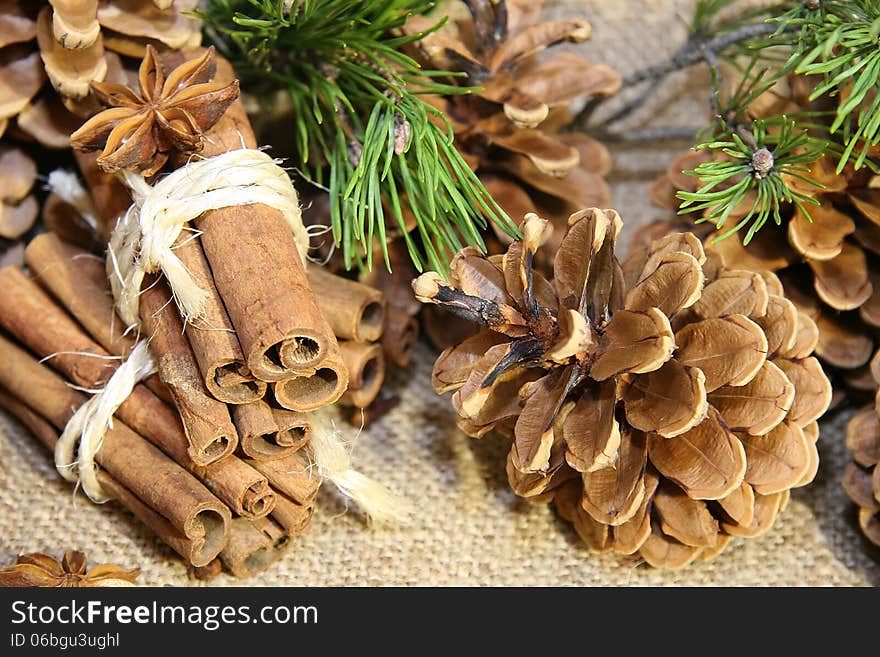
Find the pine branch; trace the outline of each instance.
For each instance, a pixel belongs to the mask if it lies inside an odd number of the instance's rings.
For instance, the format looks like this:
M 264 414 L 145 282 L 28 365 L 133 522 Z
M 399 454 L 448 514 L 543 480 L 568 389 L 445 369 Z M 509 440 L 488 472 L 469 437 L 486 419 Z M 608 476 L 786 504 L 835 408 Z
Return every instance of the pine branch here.
M 767 22 L 777 12 L 790 7 L 790 1 L 774 8 L 765 8 L 740 14 L 722 22 L 716 20 L 718 13 L 734 4 L 736 0 L 700 0 L 696 5 L 687 40 L 669 59 L 631 73 L 622 80 L 621 90 L 636 87 L 646 82 L 650 83 L 638 95 L 596 126 L 588 126 L 589 118 L 607 98 L 597 98 L 587 104 L 575 118 L 573 126 L 583 130 L 591 130 L 597 127 L 604 128 L 622 120 L 644 105 L 670 74 L 700 64 L 710 64 L 735 49 L 748 49 L 763 38 L 794 30 L 796 27 Z
M 696 149 L 714 152 L 714 157 L 685 173 L 698 177 L 702 186 L 695 192 L 678 191 L 676 196 L 683 201 L 679 214 L 698 212 L 705 213 L 697 222 L 712 221 L 719 230 L 723 229 L 735 211 L 743 213 L 737 224 L 722 233 L 718 239 L 723 239 L 749 225 L 743 244 L 747 244 L 771 217 L 778 226 L 782 223 L 781 205 L 793 202 L 809 221 L 810 215 L 806 205 L 819 205 L 818 201 L 811 196 L 793 189 L 785 179 L 794 178 L 815 186 L 819 190 L 823 186 L 809 177 L 810 169 L 807 165 L 819 159 L 825 152 L 824 141 L 812 139 L 807 132 L 799 129 L 794 121 L 785 116 L 753 121 L 750 128 L 739 126 L 733 130 L 724 123 L 722 138 L 714 137 L 697 145 Z
M 682 48 L 678 51 L 667 61 L 641 69 L 625 77 L 622 82 L 622 88 L 633 86 L 644 81 L 666 76 L 671 73 L 706 61 L 707 55 L 717 56 L 732 46 L 763 36 L 768 36 L 779 30 L 778 25 L 770 23 L 759 23 L 743 26 L 737 29 L 712 37 L 707 40 L 701 37 L 689 39 Z
M 853 157 L 855 169 L 865 166 L 870 149 L 880 143 L 880 97 L 878 81 L 880 77 L 880 0 L 820 1 L 814 0 L 802 4 L 776 19 L 777 23 L 799 30 L 795 41 L 789 36 L 771 41 L 769 45 L 782 43 L 791 47 L 793 51 L 783 71 L 799 74 L 823 76 L 823 81 L 816 86 L 810 97 L 811 101 L 824 95 L 839 96 L 845 92 L 837 106 L 835 117 L 829 128 L 831 134 L 840 134 L 845 145 L 836 168 L 839 174 Z
M 257 98 L 267 98 L 280 89 L 290 95 L 294 120 L 290 128 L 295 138 L 294 166 L 311 182 L 330 189 L 332 234 L 347 266 L 372 267 L 374 246 L 378 240 L 389 267 L 385 237 L 393 227 L 401 230 L 416 268 L 445 271 L 453 254 L 467 244 L 485 248 L 479 231 L 491 220 L 513 235 L 517 229 L 457 152 L 447 118 L 421 98 L 423 94 L 469 93 L 471 88 L 439 82 L 457 76 L 451 72 L 423 70 L 403 49 L 425 36 L 404 34 L 401 28 L 410 16 L 427 12 L 434 4 L 428 0 L 378 0 L 374 3 L 336 0 L 207 0 L 203 14 L 211 37 L 232 62 L 245 85 Z M 409 233 L 406 216 L 414 218 L 415 236 Z

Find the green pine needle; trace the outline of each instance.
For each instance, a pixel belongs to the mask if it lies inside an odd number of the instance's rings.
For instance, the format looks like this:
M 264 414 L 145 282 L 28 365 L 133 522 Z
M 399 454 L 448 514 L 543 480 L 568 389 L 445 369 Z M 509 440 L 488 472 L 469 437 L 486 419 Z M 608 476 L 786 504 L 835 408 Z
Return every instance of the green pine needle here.
M 203 13 L 209 36 L 235 67 L 246 88 L 257 97 L 268 97 L 278 89 L 286 90 L 291 99 L 295 123 L 291 127 L 299 159 L 295 164 L 307 180 L 330 189 L 332 234 L 347 266 L 372 267 L 374 242 L 379 241 L 388 267 L 385 233 L 395 226 L 401 230 L 416 268 L 446 271 L 450 257 L 466 244 L 485 248 L 480 232 L 492 221 L 514 236 L 517 227 L 491 197 L 454 146 L 451 127 L 440 112 L 420 97 L 424 94 L 470 93 L 472 88 L 440 82 L 456 76 L 450 72 L 423 70 L 404 50 L 424 35 L 404 35 L 401 28 L 410 16 L 427 12 L 434 4 L 426 0 L 379 0 L 367 2 L 340 0 L 206 0 Z M 414 217 L 418 242 L 407 230 L 406 213 Z
M 852 0 L 844 1 L 822 0 L 818 9 L 810 9 L 803 3 L 797 3 L 790 11 L 776 19 L 782 24 L 801 26 L 799 31 L 789 33 L 782 41 L 791 44 L 792 52 L 783 72 L 793 71 L 799 74 L 823 76 L 823 81 L 817 85 L 810 98 L 814 100 L 823 95 L 841 96 L 845 91 L 846 97 L 839 102 L 834 119 L 829 128 L 831 134 L 841 133 L 844 145 L 837 168 L 839 174 L 852 159 L 857 169 L 867 164 L 869 150 L 880 142 L 880 94 L 877 89 L 880 76 L 880 0 Z
M 817 199 L 789 187 L 784 176 L 789 176 L 814 185 L 818 189 L 823 186 L 809 177 L 810 169 L 807 165 L 819 159 L 825 153 L 824 142 L 813 139 L 790 118 L 783 116 L 754 121 L 749 134 L 742 135 L 724 126 L 719 134 L 697 145 L 695 149 L 712 151 L 727 156 L 723 159 L 713 158 L 684 173 L 698 177 L 703 185 L 695 192 L 678 191 L 676 196 L 683 201 L 678 214 L 704 212 L 698 222 L 712 221 L 721 232 L 717 239 L 723 239 L 749 226 L 742 243 L 748 244 L 757 232 L 771 219 L 779 226 L 782 222 L 782 204 L 793 202 L 810 221 L 807 205 L 819 205 Z M 746 202 L 752 192 L 755 197 L 744 215 L 733 227 L 727 227 L 732 211 Z

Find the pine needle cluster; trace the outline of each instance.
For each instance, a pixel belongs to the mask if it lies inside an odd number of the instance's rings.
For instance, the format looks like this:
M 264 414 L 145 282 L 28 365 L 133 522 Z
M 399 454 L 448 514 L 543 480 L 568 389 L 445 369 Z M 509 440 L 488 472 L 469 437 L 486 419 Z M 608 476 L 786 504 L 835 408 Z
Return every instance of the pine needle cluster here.
M 421 97 L 425 94 L 471 93 L 471 88 L 452 84 L 454 72 L 425 70 L 405 51 L 424 35 L 405 33 L 401 28 L 410 16 L 429 12 L 434 3 L 423 0 L 378 0 L 364 3 L 347 0 L 207 0 L 202 11 L 211 40 L 232 62 L 247 89 L 257 98 L 268 98 L 280 89 L 288 94 L 294 111 L 290 129 L 295 139 L 294 165 L 308 181 L 329 190 L 332 234 L 347 267 L 373 267 L 374 247 L 379 245 L 388 266 L 385 235 L 395 227 L 403 235 L 416 268 L 445 271 L 451 256 L 466 245 L 484 246 L 480 232 L 491 220 L 513 235 L 517 229 L 457 152 L 447 119 Z

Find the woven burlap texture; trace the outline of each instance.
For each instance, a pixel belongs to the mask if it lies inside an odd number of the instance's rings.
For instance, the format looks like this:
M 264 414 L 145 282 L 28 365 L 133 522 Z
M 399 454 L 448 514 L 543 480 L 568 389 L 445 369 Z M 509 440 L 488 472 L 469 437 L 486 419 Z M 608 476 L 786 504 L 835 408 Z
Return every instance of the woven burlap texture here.
M 211 582 L 222 585 L 341 586 L 370 585 L 649 585 L 880 585 L 880 562 L 857 531 L 853 509 L 839 485 L 847 457 L 842 438 L 849 411 L 823 421 L 820 441 L 821 467 L 813 485 L 793 492 L 791 503 L 770 532 L 754 540 L 737 539 L 715 560 L 672 572 L 658 571 L 586 550 L 571 528 L 546 507 L 532 507 L 509 492 L 503 468 L 507 447 L 500 438 L 469 439 L 457 429 L 449 401 L 434 394 L 429 383 L 433 352 L 422 344 L 410 369 L 393 375 L 388 387 L 402 398 L 401 405 L 359 437 L 354 458 L 365 473 L 380 480 L 412 503 L 417 512 L 410 526 L 391 530 L 366 528 L 357 515 L 325 491 L 310 533 L 298 539 L 280 561 L 260 576 L 242 582 L 224 574 Z M 18 425 L 0 413 L 0 564 L 10 563 L 19 552 L 42 551 L 58 555 L 69 547 L 86 551 L 93 562 L 111 562 L 143 569 L 139 582 L 148 585 L 189 585 L 185 566 L 173 552 L 156 541 L 144 527 L 114 505 L 95 506 L 58 477 L 49 455 Z M 614 66 L 623 74 L 664 58 L 684 39 L 693 0 L 572 0 L 547 4 L 548 14 L 586 16 L 594 26 L 594 39 L 577 47 L 589 59 Z M 611 180 L 615 201 L 628 229 L 664 215 L 647 201 L 648 184 L 683 144 L 662 147 L 641 145 L 614 146 L 615 172 Z M 628 126 L 687 124 L 705 115 L 706 76 L 693 72 L 672 76 L 650 103 L 627 121 Z

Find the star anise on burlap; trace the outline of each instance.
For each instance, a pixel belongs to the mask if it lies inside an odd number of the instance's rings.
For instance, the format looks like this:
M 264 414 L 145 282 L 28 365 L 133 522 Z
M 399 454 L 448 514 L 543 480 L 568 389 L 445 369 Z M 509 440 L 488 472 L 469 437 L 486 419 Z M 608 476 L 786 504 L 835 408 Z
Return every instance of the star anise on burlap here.
M 0 569 L 0 586 L 9 587 L 110 587 L 133 586 L 140 572 L 137 568 L 128 570 L 116 565 L 102 564 L 87 570 L 87 558 L 82 552 L 70 550 L 65 552 L 61 561 L 42 553 L 32 553 L 19 556 L 14 565 Z
M 580 535 L 594 548 L 639 554 L 652 565 L 675 567 L 719 553 L 732 536 L 754 536 L 767 530 L 787 500 L 789 489 L 810 483 L 818 468 L 816 419 L 828 408 L 832 387 L 812 353 L 817 337 L 815 324 L 786 298 L 775 275 L 728 268 L 705 253 L 699 240 L 690 233 L 668 235 L 635 252 L 622 268 L 613 252 L 622 223 L 616 212 L 593 209 L 573 214 L 554 260 L 552 282 L 531 266 L 547 224 L 535 215 L 527 215 L 521 240 L 512 243 L 504 255 L 487 257 L 467 248 L 452 263 L 449 283 L 431 272 L 414 281 L 414 289 L 420 301 L 437 304 L 483 327 L 481 331 L 442 353 L 435 364 L 433 383 L 438 392 L 454 390 L 452 400 L 464 431 L 478 437 L 495 428 L 513 437 L 507 473 L 515 493 L 536 501 L 554 501 L 561 514 L 573 522 Z
M 139 170 L 146 178 L 160 170 L 173 152 L 197 152 L 203 147 L 203 133 L 216 123 L 239 94 L 238 80 L 225 84 L 212 81 L 216 70 L 213 47 L 208 49 L 199 57 L 185 62 L 176 68 L 166 77 L 157 52 L 149 45 L 139 70 L 139 93 L 123 85 L 92 82 L 92 92 L 107 109 L 94 116 L 70 137 L 74 148 L 85 151 L 104 149 L 96 161 L 103 170 L 110 172 L 125 169 Z

